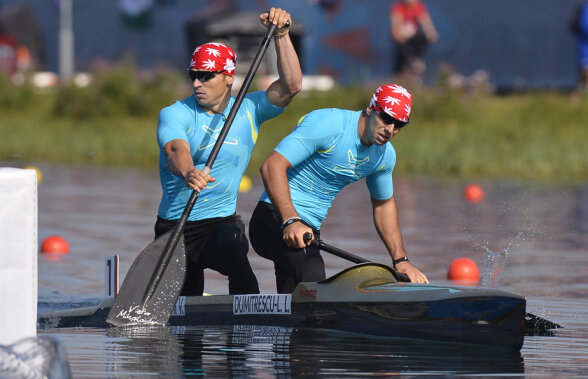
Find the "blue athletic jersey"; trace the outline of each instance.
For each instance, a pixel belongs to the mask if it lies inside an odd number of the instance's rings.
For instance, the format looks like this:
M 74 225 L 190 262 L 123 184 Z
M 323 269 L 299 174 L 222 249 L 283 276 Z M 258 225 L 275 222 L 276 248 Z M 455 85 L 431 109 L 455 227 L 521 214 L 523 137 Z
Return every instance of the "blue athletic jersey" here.
M 365 177 L 367 186 L 372 197 L 381 200 L 387 199 L 393 196 L 393 187 L 392 174 L 396 160 L 396 153 L 390 142 L 380 146 L 374 144 L 369 147 L 362 146 L 357 129 L 358 123 L 361 112 L 337 109 L 321 109 L 310 113 L 302 118 L 292 133 L 282 140 L 275 150 L 287 159 L 292 166 L 287 173 L 292 202 L 300 217 L 314 228 L 319 229 L 333 201 L 342 188 Z M 267 193 L 263 192 L 260 200 L 270 203 Z
M 210 175 L 217 180 L 211 183 L 201 192 L 189 217 L 190 221 L 229 216 L 235 213 L 239 185 L 247 166 L 256 141 L 260 126 L 263 122 L 279 115 L 284 109 L 271 104 L 266 97 L 265 91 L 256 91 L 246 95 L 231 126 L 227 136 L 214 163 Z M 192 193 L 192 189 L 187 187 L 183 178 L 175 175 L 169 170 L 167 156 L 163 148 L 170 141 L 178 139 L 188 141 L 195 166 L 199 169 L 203 169 L 235 100 L 233 97 L 223 114 L 207 114 L 197 103 L 193 94 L 187 98 L 162 109 L 159 116 L 157 136 L 160 151 L 159 162 L 159 170 L 162 189 L 162 196 L 157 215 L 165 219 L 175 220 L 180 218 Z

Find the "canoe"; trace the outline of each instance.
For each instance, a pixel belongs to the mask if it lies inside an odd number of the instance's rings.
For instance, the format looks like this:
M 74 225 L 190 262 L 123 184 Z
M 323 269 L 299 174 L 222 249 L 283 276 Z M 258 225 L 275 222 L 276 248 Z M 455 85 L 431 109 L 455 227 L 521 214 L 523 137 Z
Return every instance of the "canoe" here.
M 399 282 L 398 273 L 388 266 L 376 263 L 363 263 L 346 269 L 323 281 L 300 283 L 292 294 L 222 295 L 180 297 L 169 320 L 169 325 L 201 326 L 224 325 L 255 325 L 330 329 L 348 332 L 392 337 L 415 338 L 478 344 L 520 350 L 523 344 L 526 302 L 524 297 L 502 290 L 449 285 L 416 284 Z M 110 327 L 105 320 L 114 299 L 105 299 L 97 306 L 51 312 L 40 315 L 39 325 L 46 328 L 77 327 Z M 148 323 L 149 315 L 145 315 L 140 324 Z

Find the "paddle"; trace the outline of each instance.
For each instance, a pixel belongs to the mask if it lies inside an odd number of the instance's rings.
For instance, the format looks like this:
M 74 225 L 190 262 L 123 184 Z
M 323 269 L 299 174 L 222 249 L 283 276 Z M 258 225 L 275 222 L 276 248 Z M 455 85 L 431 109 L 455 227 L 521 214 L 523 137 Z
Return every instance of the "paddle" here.
M 525 313 L 525 335 L 547 335 L 551 334 L 549 330 L 558 328 L 562 328 L 562 326 L 553 322 L 530 313 Z M 355 263 L 364 263 L 371 262 L 363 258 L 340 249 L 326 243 L 320 239 L 313 239 L 311 244 L 319 249 Z M 399 273 L 399 278 L 404 282 L 410 282 L 410 279 L 405 274 Z M 304 240 L 307 241 L 312 238 L 312 234 L 307 232 L 304 236 Z
M 310 244 L 322 250 L 357 264 L 362 263 L 367 263 L 371 261 L 369 261 L 363 258 L 335 247 L 326 243 L 320 239 L 314 239 Z M 404 282 L 411 282 L 407 275 L 401 273 L 397 273 L 400 280 Z M 304 240 L 307 241 L 312 238 L 312 233 L 305 233 Z
M 106 320 L 110 324 L 117 326 L 136 324 L 166 324 L 183 286 L 186 268 L 186 257 L 183 236 L 185 225 L 199 195 L 199 191 L 193 190 L 181 218 L 173 229 L 158 238 L 145 248 L 136 258 L 130 268 Z M 230 112 L 202 171 L 208 175 L 210 171 L 240 106 L 248 90 L 262 58 L 266 51 L 277 25 L 271 23 L 240 89 Z

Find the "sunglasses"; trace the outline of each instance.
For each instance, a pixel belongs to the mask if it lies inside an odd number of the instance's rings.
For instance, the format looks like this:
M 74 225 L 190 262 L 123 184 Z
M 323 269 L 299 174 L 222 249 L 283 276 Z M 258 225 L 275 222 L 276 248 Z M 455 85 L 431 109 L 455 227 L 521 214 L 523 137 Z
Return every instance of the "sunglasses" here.
M 395 129 L 400 129 L 404 127 L 409 124 L 410 120 L 410 119 L 406 121 L 400 121 L 386 113 L 376 102 L 376 105 L 380 111 L 379 115 L 383 122 L 388 125 L 394 125 Z
M 218 74 L 220 73 L 220 71 L 216 72 L 206 71 L 197 71 L 189 70 L 188 73 L 191 81 L 193 82 L 197 79 L 202 83 L 204 83 L 209 80 L 213 78 Z

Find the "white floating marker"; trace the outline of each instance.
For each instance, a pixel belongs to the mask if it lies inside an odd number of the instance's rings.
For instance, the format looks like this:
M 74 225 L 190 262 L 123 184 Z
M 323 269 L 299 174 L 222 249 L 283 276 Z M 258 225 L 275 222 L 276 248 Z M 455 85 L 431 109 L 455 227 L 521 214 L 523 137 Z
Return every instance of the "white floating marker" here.
M 0 317 L 0 345 L 8 345 L 28 337 L 36 337 L 37 307 L 37 252 L 38 248 L 37 221 L 37 179 L 35 170 L 2 167 L 0 171 Z

